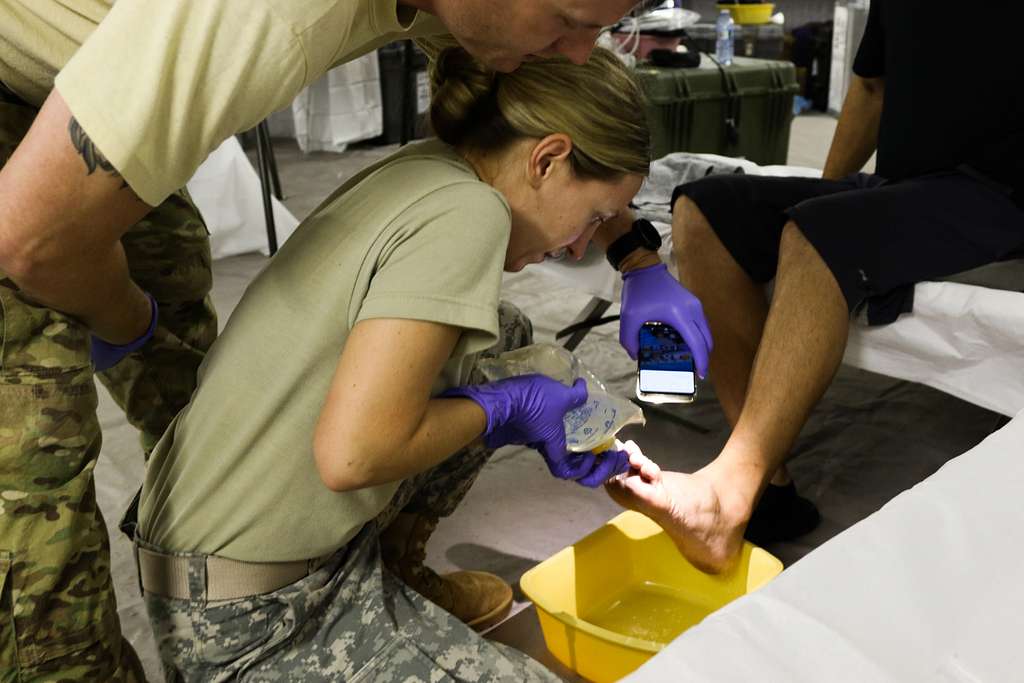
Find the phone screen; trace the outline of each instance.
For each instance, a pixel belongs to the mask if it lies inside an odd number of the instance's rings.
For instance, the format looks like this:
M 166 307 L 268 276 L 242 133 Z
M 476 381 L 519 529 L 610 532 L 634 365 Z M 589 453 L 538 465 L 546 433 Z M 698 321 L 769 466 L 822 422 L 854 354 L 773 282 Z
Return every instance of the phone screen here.
M 695 394 L 695 372 L 693 360 L 689 350 L 679 333 L 671 326 L 658 323 L 645 323 L 640 330 L 638 365 L 639 372 L 638 385 L 640 392 L 647 393 L 691 395 Z

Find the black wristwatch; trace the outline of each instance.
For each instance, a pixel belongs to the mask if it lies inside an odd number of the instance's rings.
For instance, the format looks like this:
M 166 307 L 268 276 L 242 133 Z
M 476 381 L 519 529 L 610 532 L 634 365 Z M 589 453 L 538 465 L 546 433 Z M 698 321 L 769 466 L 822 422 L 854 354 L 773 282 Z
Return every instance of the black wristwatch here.
M 617 270 L 625 258 L 636 249 L 642 247 L 656 252 L 662 246 L 662 240 L 658 231 L 650 221 L 641 218 L 634 221 L 629 232 L 619 237 L 608 246 L 606 253 L 607 258 L 612 267 Z

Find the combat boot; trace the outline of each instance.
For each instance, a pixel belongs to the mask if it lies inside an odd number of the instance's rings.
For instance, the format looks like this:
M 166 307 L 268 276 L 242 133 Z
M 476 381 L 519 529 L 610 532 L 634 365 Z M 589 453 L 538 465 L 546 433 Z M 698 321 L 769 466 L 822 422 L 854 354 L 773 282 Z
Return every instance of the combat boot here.
M 424 564 L 426 542 L 437 526 L 438 519 L 432 516 L 402 513 L 380 536 L 382 556 L 386 568 L 423 596 L 449 612 L 475 630 L 482 631 L 504 619 L 511 607 L 513 596 L 511 587 L 499 577 L 490 573 L 475 571 L 461 571 L 440 575 Z

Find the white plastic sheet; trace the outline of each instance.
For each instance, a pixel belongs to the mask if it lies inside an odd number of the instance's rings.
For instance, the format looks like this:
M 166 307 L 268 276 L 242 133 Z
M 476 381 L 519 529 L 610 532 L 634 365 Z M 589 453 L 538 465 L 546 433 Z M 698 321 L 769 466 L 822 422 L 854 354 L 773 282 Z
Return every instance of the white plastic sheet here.
M 851 331 L 844 359 L 847 364 L 891 376 L 919 382 L 1005 415 L 1012 415 L 1024 408 L 1024 293 L 999 290 L 950 282 L 927 282 L 916 285 L 913 314 L 903 316 L 891 325 L 874 327 L 858 324 Z
M 269 253 L 265 218 L 258 175 L 236 139 L 232 136 L 210 155 L 187 184 L 187 188 L 204 219 L 210 232 L 212 254 L 215 259 L 248 252 L 260 251 L 265 254 Z M 278 244 L 282 245 L 299 224 L 297 220 L 277 199 L 272 199 Z
M 1020 579 L 1024 564 L 1024 548 L 1019 541 L 1024 515 L 1019 493 L 1024 489 L 1024 416 L 1022 412 L 1015 420 L 911 490 L 901 493 L 882 509 L 815 550 L 761 590 L 735 601 L 685 633 L 624 681 L 680 681 L 718 683 L 761 681 L 854 683 L 892 681 L 995 682 L 1024 680 L 1024 653 L 1019 644 L 1024 629 L 1024 583 Z

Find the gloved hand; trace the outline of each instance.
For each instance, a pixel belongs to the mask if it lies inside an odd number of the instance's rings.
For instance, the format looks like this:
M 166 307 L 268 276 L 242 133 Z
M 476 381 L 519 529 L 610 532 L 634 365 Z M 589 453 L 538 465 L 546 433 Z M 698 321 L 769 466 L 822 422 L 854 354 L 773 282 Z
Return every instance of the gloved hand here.
M 552 475 L 562 479 L 571 479 L 590 487 L 596 487 L 612 476 L 628 469 L 628 455 L 617 451 L 607 451 L 598 455 L 591 453 L 571 453 L 567 451 L 563 418 L 567 412 L 584 404 L 587 399 L 586 382 L 579 378 L 571 388 L 544 375 L 534 374 L 508 378 L 490 383 L 453 388 L 444 392 L 440 396 L 468 398 L 479 404 L 487 417 L 487 425 L 483 437 L 487 448 L 497 448 L 510 444 L 526 445 L 538 451 L 544 458 Z
M 584 473 L 578 476 L 559 477 L 549 458 L 545 457 L 550 470 L 555 477 L 574 479 L 580 484 L 591 488 L 595 488 L 605 483 L 612 477 L 630 470 L 629 457 L 626 452 L 617 450 L 607 450 L 597 454 L 590 452 L 579 453 L 567 452 L 565 461 L 560 465 L 561 470 L 576 473 Z M 540 447 L 533 447 L 540 451 Z
M 625 272 L 621 301 L 620 343 L 627 351 L 632 359 L 637 359 L 640 329 L 644 323 L 651 321 L 670 325 L 678 331 L 690 349 L 698 374 L 702 379 L 706 377 L 710 353 L 713 348 L 713 341 L 700 301 L 670 274 L 665 263 Z
M 94 335 L 91 336 L 91 357 L 96 373 L 109 369 L 121 361 L 126 355 L 137 350 L 146 344 L 153 336 L 158 321 L 158 304 L 151 294 L 146 293 L 151 305 L 152 314 L 150 323 L 145 333 L 138 338 L 124 345 L 114 345 Z

